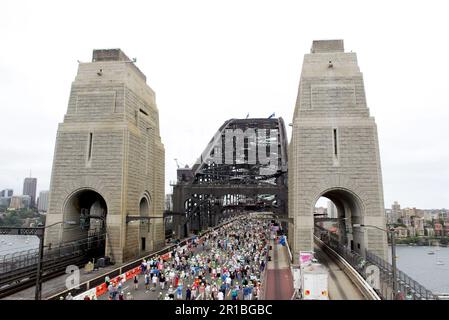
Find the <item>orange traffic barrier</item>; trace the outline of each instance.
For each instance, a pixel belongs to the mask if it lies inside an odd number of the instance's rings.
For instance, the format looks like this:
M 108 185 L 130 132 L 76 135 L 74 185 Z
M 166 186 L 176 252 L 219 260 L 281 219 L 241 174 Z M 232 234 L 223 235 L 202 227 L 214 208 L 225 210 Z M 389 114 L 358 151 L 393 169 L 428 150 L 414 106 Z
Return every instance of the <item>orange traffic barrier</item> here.
M 161 258 L 165 261 L 169 259 L 171 255 L 170 253 L 167 253 L 161 256 Z
M 107 292 L 107 288 L 106 283 L 104 283 L 96 287 L 96 296 L 98 297 L 102 295 Z
M 140 267 L 136 267 L 136 268 L 129 270 L 131 271 L 126 272 L 126 280 L 132 279 L 134 276 L 140 274 L 141 270 Z

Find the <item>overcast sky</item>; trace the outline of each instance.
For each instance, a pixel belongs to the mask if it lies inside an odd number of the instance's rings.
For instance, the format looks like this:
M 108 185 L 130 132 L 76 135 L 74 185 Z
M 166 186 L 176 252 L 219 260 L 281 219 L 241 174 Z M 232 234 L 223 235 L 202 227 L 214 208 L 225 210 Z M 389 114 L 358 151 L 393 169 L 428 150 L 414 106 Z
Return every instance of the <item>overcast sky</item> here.
M 373 1 L 369 5 L 358 1 L 223 1 L 2 1 L 0 6 L 0 189 L 13 187 L 15 194 L 22 194 L 23 179 L 30 174 L 38 178 L 38 190 L 49 189 L 52 162 L 57 126 L 66 112 L 71 83 L 77 73 L 78 61 L 90 62 L 93 48 L 121 48 L 130 58 L 137 57 L 137 66 L 147 75 L 147 82 L 155 92 L 160 115 L 161 135 L 166 151 L 166 192 L 170 192 L 169 182 L 176 179 L 175 157 L 184 165 L 193 163 L 221 124 L 228 118 L 267 117 L 274 112 L 288 123 L 292 120 L 303 57 L 308 52 L 314 39 L 344 39 L 346 51 L 357 51 L 359 64 L 364 76 L 368 106 L 378 125 L 386 208 L 396 199 L 403 207 L 434 208 L 449 207 L 449 80 L 448 8 L 443 1 Z M 286 127 L 290 137 L 292 127 Z

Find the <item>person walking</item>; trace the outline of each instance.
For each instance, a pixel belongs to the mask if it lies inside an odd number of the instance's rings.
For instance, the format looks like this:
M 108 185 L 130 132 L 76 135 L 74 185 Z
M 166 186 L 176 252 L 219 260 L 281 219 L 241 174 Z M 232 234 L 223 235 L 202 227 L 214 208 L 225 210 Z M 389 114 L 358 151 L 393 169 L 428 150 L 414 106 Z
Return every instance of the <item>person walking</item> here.
M 243 285 L 243 300 L 247 300 L 248 290 L 246 289 L 248 289 L 246 285 Z
M 146 271 L 147 264 L 145 260 L 143 260 L 140 266 L 141 272 L 141 274 L 144 274 Z
M 238 296 L 239 290 L 238 292 L 237 285 L 231 292 L 231 296 L 232 300 L 238 300 Z
M 187 285 L 186 292 L 186 300 L 191 300 L 191 290 L 189 285 Z
M 232 281 L 231 277 L 227 276 L 229 277 L 226 277 L 225 281 L 226 285 L 226 289 L 229 290 L 231 289 Z
M 210 300 L 211 298 L 211 287 L 209 283 L 206 283 L 205 290 L 205 298 L 206 300 Z
M 202 284 L 199 287 L 199 297 L 201 300 L 205 300 L 206 299 L 205 292 L 205 287 L 204 283 L 200 283 Z
M 151 290 L 151 291 L 155 291 L 157 286 L 157 281 L 158 279 L 156 274 L 153 274 L 152 281 L 152 285 L 153 283 Z
M 118 293 L 116 285 L 112 284 L 112 299 L 110 300 L 118 300 Z
M 197 292 L 197 285 L 195 284 L 193 284 L 191 292 L 191 298 L 192 300 L 196 300 L 197 294 L 198 290 Z
M 145 273 L 144 278 L 145 287 L 146 291 L 145 292 L 146 294 L 149 290 L 150 282 L 150 277 L 148 273 Z
M 258 300 L 260 295 L 260 286 L 258 285 L 254 288 L 253 292 L 254 290 L 254 300 Z
M 138 278 L 137 273 L 134 277 L 133 281 L 134 283 L 134 289 L 137 290 L 138 290 Z
M 165 289 L 165 285 L 166 279 L 164 272 L 163 274 L 162 272 L 159 280 L 161 290 L 164 290 Z
M 119 281 L 117 287 L 117 291 L 119 295 L 122 294 L 123 286 L 121 281 Z
M 252 285 L 248 287 L 248 300 L 253 300 L 253 293 L 254 289 L 253 285 Z
M 181 300 L 182 298 L 183 287 L 182 284 L 179 284 L 176 290 L 176 296 L 177 300 Z
M 171 300 L 175 300 L 174 299 L 175 290 L 172 285 L 171 284 L 167 292 L 168 295 Z
M 113 284 L 111 282 L 108 287 L 109 300 L 113 300 L 114 296 L 113 294 L 114 288 Z

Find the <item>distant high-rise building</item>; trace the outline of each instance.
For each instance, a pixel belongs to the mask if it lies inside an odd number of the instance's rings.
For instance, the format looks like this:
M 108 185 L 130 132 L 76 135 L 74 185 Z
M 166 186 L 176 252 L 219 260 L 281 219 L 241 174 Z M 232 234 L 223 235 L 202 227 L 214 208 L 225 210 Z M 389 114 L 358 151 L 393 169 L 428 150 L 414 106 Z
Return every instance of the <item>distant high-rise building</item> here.
M 413 221 L 413 224 L 415 228 L 416 235 L 420 236 L 424 236 L 425 231 L 424 230 L 424 218 L 421 218 L 415 217 Z
M 401 218 L 402 214 L 401 213 L 401 209 L 400 205 L 396 200 L 392 206 L 391 219 L 392 217 L 392 223 L 396 223 L 399 218 Z
M 337 218 L 337 209 L 335 205 L 332 201 L 328 201 L 327 206 L 327 213 L 329 218 Z
M 387 224 L 392 224 L 396 223 L 396 222 L 392 214 L 393 210 L 391 209 L 385 209 L 385 213 L 387 221 Z
M 12 196 L 11 199 L 9 207 L 9 209 L 13 209 L 15 210 L 19 209 L 28 208 L 30 207 L 31 199 L 32 198 L 28 195 L 24 195 L 22 196 Z
M 12 197 L 13 195 L 13 189 L 5 189 L 1 191 L 0 192 L 0 198 Z
M 41 212 L 47 212 L 48 210 L 48 201 L 49 191 L 42 191 L 39 193 L 38 206 L 38 211 Z
M 0 197 L 0 206 L 7 208 L 10 206 L 11 197 Z
M 34 178 L 28 177 L 24 179 L 23 191 L 23 195 L 29 195 L 31 199 L 30 206 L 31 207 L 35 207 L 36 193 L 37 182 L 37 178 Z

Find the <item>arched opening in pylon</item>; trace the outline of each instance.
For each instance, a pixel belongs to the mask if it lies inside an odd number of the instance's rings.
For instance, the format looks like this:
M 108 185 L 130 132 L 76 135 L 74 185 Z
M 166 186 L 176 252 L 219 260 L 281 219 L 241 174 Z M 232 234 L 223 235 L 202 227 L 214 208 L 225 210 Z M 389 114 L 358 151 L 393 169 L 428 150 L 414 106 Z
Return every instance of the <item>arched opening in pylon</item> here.
M 147 244 L 150 239 L 149 240 L 150 234 L 150 220 L 141 220 L 140 223 L 139 234 L 140 232 L 140 253 L 148 251 L 148 247 L 149 247 Z M 139 205 L 139 215 L 142 217 L 149 217 L 150 215 L 150 206 L 148 198 L 145 196 L 141 198 Z
M 346 247 L 351 250 L 360 253 L 364 248 L 362 234 L 358 232 L 354 232 L 354 224 L 360 224 L 363 216 L 363 205 L 360 199 L 356 194 L 349 190 L 340 188 L 333 188 L 322 192 L 315 204 L 314 209 L 314 227 L 320 229 L 327 231 L 327 235 L 333 242 Z
M 90 250 L 95 256 L 104 255 L 105 251 L 106 225 L 106 218 L 108 210 L 106 202 L 103 196 L 95 190 L 86 188 L 75 191 L 67 197 L 63 210 L 62 233 L 62 242 L 70 242 L 74 241 L 78 244 L 75 248 Z

